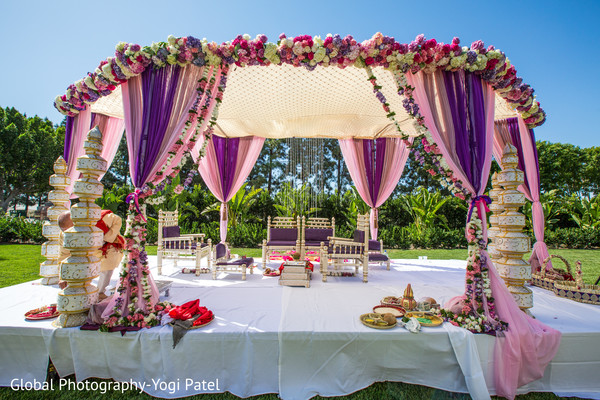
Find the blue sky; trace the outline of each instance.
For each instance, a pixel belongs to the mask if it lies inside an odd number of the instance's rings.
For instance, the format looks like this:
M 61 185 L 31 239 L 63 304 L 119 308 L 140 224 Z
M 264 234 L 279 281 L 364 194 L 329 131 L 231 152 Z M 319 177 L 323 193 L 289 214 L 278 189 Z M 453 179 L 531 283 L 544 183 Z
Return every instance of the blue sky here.
M 420 33 L 447 43 L 456 35 L 467 45 L 479 39 L 504 51 L 526 83 L 531 84 L 548 116 L 547 122 L 536 130 L 536 137 L 541 140 L 574 144 L 581 147 L 600 146 L 600 130 L 597 123 L 600 107 L 597 96 L 600 91 L 600 79 L 597 72 L 600 59 L 598 44 L 600 37 L 600 1 L 453 1 L 308 1 L 298 2 L 150 1 L 138 2 L 105 0 L 101 2 L 67 1 L 24 1 L 3 1 L 0 7 L 0 35 L 4 42 L 0 68 L 0 107 L 12 106 L 29 116 L 38 115 L 59 123 L 63 117 L 52 106 L 55 95 L 63 94 L 67 86 L 95 69 L 101 60 L 113 55 L 115 45 L 120 41 L 137 43 L 143 46 L 156 41 L 165 41 L 168 35 L 205 37 L 220 43 L 232 39 L 239 33 L 266 34 L 273 43 L 282 31 L 291 36 L 307 34 L 324 36 L 328 33 L 351 34 L 361 42 L 379 31 L 402 42 L 409 42 Z

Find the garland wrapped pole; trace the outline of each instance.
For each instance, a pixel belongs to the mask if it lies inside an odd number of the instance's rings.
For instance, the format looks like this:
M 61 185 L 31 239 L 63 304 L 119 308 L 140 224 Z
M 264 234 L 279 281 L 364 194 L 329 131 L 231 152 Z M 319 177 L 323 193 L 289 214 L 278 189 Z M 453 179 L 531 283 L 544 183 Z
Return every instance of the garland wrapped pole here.
M 40 264 L 40 275 L 44 279 L 40 282 L 44 285 L 53 285 L 58 283 L 59 279 L 59 270 L 60 244 L 59 240 L 60 236 L 60 229 L 57 223 L 59 215 L 69 210 L 70 202 L 70 194 L 64 189 L 70 185 L 70 178 L 66 175 L 67 169 L 67 164 L 61 155 L 54 163 L 54 169 L 55 173 L 49 179 L 49 183 L 54 189 L 48 193 L 48 199 L 53 205 L 47 211 L 48 220 L 43 224 L 42 233 L 49 240 L 42 245 L 41 253 L 47 260 Z
M 532 291 L 523 285 L 526 281 L 531 279 L 531 265 L 522 258 L 530 249 L 530 239 L 523 231 L 526 221 L 526 216 L 518 211 L 526 202 L 525 195 L 516 189 L 524 182 L 524 172 L 517 168 L 518 162 L 517 149 L 513 146 L 508 144 L 504 149 L 502 159 L 502 170 L 498 175 L 498 182 L 504 189 L 500 194 L 501 202 L 505 210 L 498 218 L 498 222 L 500 230 L 496 237 L 496 249 L 502 256 L 496 263 L 497 269 L 520 309 L 529 314 L 528 309 L 533 306 L 533 298 Z
M 83 175 L 74 183 L 74 193 L 79 199 L 79 203 L 71 207 L 71 216 L 74 226 L 64 232 L 64 247 L 70 251 L 70 256 L 60 264 L 60 279 L 67 282 L 67 286 L 58 295 L 57 308 L 60 313 L 57 325 L 61 327 L 73 327 L 82 325 L 85 321 L 91 304 L 97 303 L 98 295 L 97 288 L 91 284 L 91 280 L 99 275 L 100 260 L 95 254 L 103 243 L 103 232 L 95 226 L 101 215 L 101 209 L 94 201 L 102 195 L 104 186 L 97 179 L 107 171 L 107 162 L 100 156 L 102 148 L 102 134 L 97 127 L 90 131 L 84 144 L 85 154 L 77 159 L 77 170 Z

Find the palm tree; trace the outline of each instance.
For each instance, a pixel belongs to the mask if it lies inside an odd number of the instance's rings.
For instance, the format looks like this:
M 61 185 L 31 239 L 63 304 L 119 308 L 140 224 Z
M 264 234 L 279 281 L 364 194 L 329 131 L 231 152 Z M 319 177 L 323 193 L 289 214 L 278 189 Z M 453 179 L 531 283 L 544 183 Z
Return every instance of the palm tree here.
M 433 193 L 429 192 L 426 188 L 421 187 L 414 193 L 400 197 L 401 205 L 409 214 L 412 218 L 412 224 L 416 232 L 419 236 L 423 235 L 427 227 L 439 222 L 443 227 L 448 228 L 446 215 L 437 214 L 440 209 L 449 199 L 448 197 L 442 198 L 442 194 L 438 191 Z
M 246 192 L 246 188 L 242 187 L 235 194 L 228 203 L 228 219 L 230 227 L 235 227 L 243 221 L 255 220 L 259 219 L 255 216 L 250 214 L 249 211 L 252 205 L 257 201 L 258 195 L 262 192 L 263 188 L 251 188 L 247 194 Z M 205 208 L 200 214 L 206 214 L 210 212 L 220 212 L 221 201 L 217 201 Z

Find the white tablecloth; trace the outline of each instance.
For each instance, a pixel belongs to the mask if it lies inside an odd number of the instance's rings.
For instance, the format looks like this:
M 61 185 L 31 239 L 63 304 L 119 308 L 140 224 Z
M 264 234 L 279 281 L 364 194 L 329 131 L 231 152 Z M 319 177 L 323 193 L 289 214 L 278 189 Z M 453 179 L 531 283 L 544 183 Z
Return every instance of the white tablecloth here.
M 14 378 L 44 381 L 49 355 L 61 376 L 76 373 L 78 380 L 95 377 L 146 383 L 145 392 L 170 399 L 207 391 L 185 386 L 186 377 L 194 382 L 218 380 L 219 392 L 229 391 L 243 397 L 265 393 L 280 393 L 283 399 L 307 399 L 314 395 L 330 396 L 347 394 L 368 386 L 377 381 L 399 381 L 425 385 L 455 392 L 470 392 L 474 398 L 485 398 L 494 393 L 492 361 L 494 338 L 486 335 L 474 335 L 446 324 L 439 328 L 424 328 L 421 334 L 412 334 L 398 327 L 390 330 L 373 330 L 362 325 L 357 318 L 388 295 L 401 295 L 407 284 L 411 283 L 416 297 L 432 296 L 442 303 L 463 290 L 465 261 L 397 260 L 392 263 L 392 272 L 372 266 L 367 284 L 362 283 L 362 277 L 331 277 L 323 284 L 319 272 L 314 273 L 310 288 L 280 287 L 276 278 L 262 276 L 259 271 L 243 282 L 237 274 L 221 274 L 215 282 L 210 275 L 182 275 L 166 266 L 164 279 L 174 279 L 169 300 L 177 304 L 196 298 L 215 313 L 216 320 L 205 328 L 190 331 L 173 350 L 171 327 L 154 328 L 124 334 L 52 328 L 50 321 L 28 322 L 23 319 L 24 311 L 55 301 L 58 289 L 28 283 L 0 289 L 0 300 L 5 306 L 0 322 L 0 385 L 8 387 Z M 543 378 L 524 387 L 518 392 L 537 391 L 574 392 L 592 397 L 600 391 L 596 376 L 600 366 L 600 308 L 561 299 L 546 291 L 534 287 L 535 299 L 533 314 L 542 321 L 563 332 L 561 347 Z M 180 382 L 176 392 L 165 384 Z

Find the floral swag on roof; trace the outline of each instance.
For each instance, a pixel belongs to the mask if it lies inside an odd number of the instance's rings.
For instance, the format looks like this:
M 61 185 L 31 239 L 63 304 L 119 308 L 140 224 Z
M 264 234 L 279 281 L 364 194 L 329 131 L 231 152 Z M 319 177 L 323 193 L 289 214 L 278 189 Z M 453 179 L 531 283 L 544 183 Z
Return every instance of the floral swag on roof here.
M 149 67 L 159 68 L 176 64 L 182 66 L 193 64 L 197 66 L 248 65 L 275 65 L 288 64 L 314 70 L 317 66 L 345 68 L 351 66 L 362 68 L 379 66 L 396 73 L 415 73 L 419 71 L 432 72 L 438 69 L 451 71 L 464 70 L 477 73 L 493 87 L 495 91 L 520 113 L 530 129 L 545 123 L 546 115 L 535 98 L 533 88 L 517 77 L 515 68 L 501 51 L 491 46 L 485 47 L 482 41 L 472 42 L 471 47 L 461 46 L 458 37 L 447 44 L 419 35 L 409 44 L 398 43 L 394 38 L 377 33 L 370 39 L 360 43 L 351 36 L 327 35 L 324 40 L 318 36 L 305 35 L 289 38 L 285 34 L 281 34 L 276 44 L 269 42 L 265 35 L 258 35 L 254 40 L 248 35 L 239 35 L 232 41 L 219 44 L 190 36 L 181 38 L 169 36 L 168 40 L 143 47 L 137 44 L 118 43 L 114 57 L 110 57 L 100 63 L 96 70 L 68 87 L 66 93 L 56 98 L 55 107 L 63 114 L 73 116 L 103 96 L 111 94 L 118 85 L 139 74 Z

